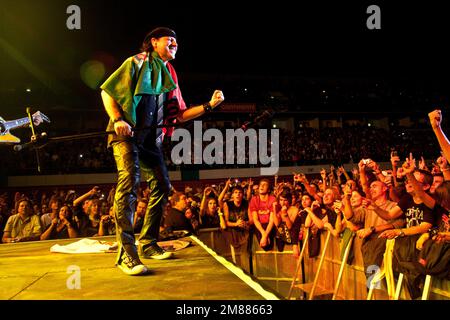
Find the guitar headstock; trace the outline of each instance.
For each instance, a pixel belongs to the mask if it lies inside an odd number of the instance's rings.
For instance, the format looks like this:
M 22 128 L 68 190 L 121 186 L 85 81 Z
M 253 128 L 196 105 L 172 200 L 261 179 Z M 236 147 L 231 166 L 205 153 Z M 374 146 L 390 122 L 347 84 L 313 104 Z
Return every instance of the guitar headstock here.
M 45 121 L 45 122 L 50 123 L 50 120 L 46 115 L 39 111 L 37 111 L 32 115 L 33 119 L 33 122 L 36 126 Z

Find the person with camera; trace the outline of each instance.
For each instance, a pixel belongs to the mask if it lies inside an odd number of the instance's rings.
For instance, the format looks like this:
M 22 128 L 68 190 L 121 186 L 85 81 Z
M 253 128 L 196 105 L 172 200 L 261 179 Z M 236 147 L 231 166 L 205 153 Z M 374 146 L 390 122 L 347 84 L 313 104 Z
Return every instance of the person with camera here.
M 406 190 L 408 194 L 402 197 L 398 205 L 388 211 L 383 209 L 372 202 L 372 207 L 380 217 L 387 220 L 400 217 L 404 215 L 406 219 L 406 229 L 393 229 L 384 231 L 380 236 L 386 238 L 403 237 L 409 235 L 414 235 L 426 232 L 431 228 L 435 221 L 432 211 L 423 199 L 428 199 L 427 196 L 432 183 L 432 175 L 427 171 L 416 169 L 415 161 L 410 153 L 410 156 L 403 165 L 403 171 L 407 178 L 406 186 Z
M 309 182 L 305 174 L 301 173 L 294 173 L 294 182 L 297 183 L 301 183 L 303 186 L 305 190 L 314 200 L 320 202 L 318 203 L 322 203 L 322 198 L 320 194 L 319 193 L 319 188 L 314 184 Z
M 99 225 L 98 236 L 100 236 L 115 235 L 116 231 L 114 209 L 115 208 L 111 207 L 110 206 L 108 215 L 102 215 L 100 219 Z
M 98 216 L 98 199 L 101 195 L 101 191 L 99 186 L 94 186 L 92 189 L 77 198 L 73 201 L 74 215 L 74 220 L 76 223 L 80 238 L 81 237 L 87 237 L 96 235 L 98 232 L 99 223 Z
M 60 208 L 58 217 L 53 219 L 50 226 L 47 229 L 40 237 L 40 240 L 58 239 L 77 238 L 78 236 L 78 231 L 76 225 L 72 219 L 73 216 L 72 209 L 66 204 Z

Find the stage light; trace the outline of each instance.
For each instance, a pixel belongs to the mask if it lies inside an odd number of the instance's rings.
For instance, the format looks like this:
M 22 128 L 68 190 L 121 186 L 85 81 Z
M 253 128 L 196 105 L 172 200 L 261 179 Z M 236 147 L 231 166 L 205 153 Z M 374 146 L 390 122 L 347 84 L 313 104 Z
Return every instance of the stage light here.
M 92 89 L 96 90 L 101 83 L 105 75 L 105 67 L 103 63 L 95 60 L 91 60 L 86 62 L 81 66 L 80 71 L 81 78 L 86 85 Z
M 26 92 L 31 92 L 31 90 L 32 89 L 28 88 L 27 87 Z

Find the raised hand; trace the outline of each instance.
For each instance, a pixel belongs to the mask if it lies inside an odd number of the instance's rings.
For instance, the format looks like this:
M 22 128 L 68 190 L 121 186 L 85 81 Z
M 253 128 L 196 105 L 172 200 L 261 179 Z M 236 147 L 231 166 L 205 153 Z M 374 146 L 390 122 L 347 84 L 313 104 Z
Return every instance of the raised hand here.
M 433 111 L 428 114 L 430 122 L 431 125 L 433 129 L 436 128 L 440 128 L 442 119 L 442 114 L 441 110 L 438 109 Z
M 337 200 L 337 201 L 334 202 L 333 206 L 335 210 L 336 213 L 341 212 L 342 212 L 343 208 L 344 205 L 343 205 L 342 201 Z
M 209 186 L 204 189 L 204 194 L 205 194 L 213 189 L 211 188 L 213 187 L 209 187 Z
M 299 174 L 294 173 L 294 181 L 302 182 L 302 183 L 307 181 L 306 176 L 302 173 L 297 173 Z
M 219 90 L 215 90 L 209 103 L 212 108 L 214 108 L 216 107 L 223 102 L 225 98 L 224 97 L 223 92 Z
M 414 171 L 416 167 L 415 160 L 413 157 L 413 156 L 411 152 L 409 158 L 406 158 L 406 160 L 402 166 L 403 170 L 403 172 L 405 175 L 410 173 L 414 172 Z
M 100 192 L 100 190 L 99 186 L 95 186 L 88 192 L 91 196 L 95 195 Z
M 360 172 L 361 171 L 364 170 L 366 166 L 366 162 L 365 159 L 362 159 L 358 164 L 358 168 Z M 352 173 L 355 174 L 358 172 L 357 170 L 354 169 L 356 168 L 352 169 Z M 356 173 L 353 172 L 356 171 Z
M 392 174 L 393 173 L 389 174 L 386 176 L 385 177 L 384 182 L 389 189 L 392 185 Z
M 400 158 L 396 153 L 392 152 L 391 151 L 390 159 L 392 167 L 397 167 L 399 162 L 400 162 Z
M 358 181 L 360 177 L 360 175 L 359 166 L 357 167 L 353 167 L 351 171 L 352 175 L 352 179 L 356 181 Z
M 398 168 L 397 173 L 397 179 L 399 179 L 405 176 L 406 174 L 403 167 L 399 167 L 401 168 Z
M 426 165 L 425 158 L 424 160 L 423 156 L 421 156 L 421 160 L 419 162 L 419 169 L 429 171 L 428 167 Z
M 439 167 L 440 171 L 442 171 L 448 168 L 449 167 L 447 159 L 442 155 L 436 160 L 436 163 Z
M 311 209 L 314 209 L 315 207 L 319 207 L 322 205 L 316 200 L 314 201 L 313 201 L 311 205 Z
M 368 164 L 366 165 L 370 168 L 375 171 L 379 171 L 379 167 L 377 163 L 375 161 L 371 160 L 370 160 Z

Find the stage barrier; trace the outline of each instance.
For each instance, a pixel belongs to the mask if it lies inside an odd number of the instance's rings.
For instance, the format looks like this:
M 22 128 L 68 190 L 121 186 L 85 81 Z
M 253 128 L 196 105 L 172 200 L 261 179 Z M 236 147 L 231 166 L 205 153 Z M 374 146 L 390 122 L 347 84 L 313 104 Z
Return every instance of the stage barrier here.
M 255 236 L 251 239 L 251 254 L 247 253 L 246 247 L 241 250 L 233 249 L 220 228 L 200 229 L 199 238 L 208 246 L 219 254 L 243 269 L 247 273 L 255 277 L 265 286 L 287 299 L 293 278 L 296 272 L 297 260 L 293 255 L 292 245 L 285 245 L 283 252 L 278 252 L 275 245 L 271 251 L 265 251 L 261 249 Z M 314 299 L 332 299 L 340 273 L 342 273 L 338 289 L 334 295 L 336 300 L 366 300 L 369 289 L 369 284 L 375 275 L 376 267 L 366 276 L 364 269 L 361 250 L 362 240 L 354 236 L 352 251 L 353 255 L 353 261 L 341 270 L 341 259 L 340 239 L 335 237 L 331 236 L 318 279 Z M 434 278 L 429 289 L 429 278 L 425 286 L 427 298 L 431 300 L 450 300 L 450 281 Z M 309 283 L 313 282 L 318 268 L 321 254 L 311 259 L 306 249 L 303 266 L 304 276 L 304 282 Z M 385 277 L 373 291 L 372 300 L 389 300 Z M 290 299 L 308 299 L 309 294 L 294 288 Z M 321 253 L 326 241 L 327 232 L 321 232 Z M 400 299 L 408 299 L 406 291 L 402 289 Z M 326 292 L 326 295 L 321 295 L 320 292 Z M 299 281 L 302 280 L 300 271 Z

